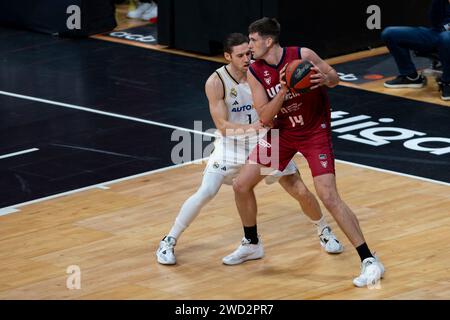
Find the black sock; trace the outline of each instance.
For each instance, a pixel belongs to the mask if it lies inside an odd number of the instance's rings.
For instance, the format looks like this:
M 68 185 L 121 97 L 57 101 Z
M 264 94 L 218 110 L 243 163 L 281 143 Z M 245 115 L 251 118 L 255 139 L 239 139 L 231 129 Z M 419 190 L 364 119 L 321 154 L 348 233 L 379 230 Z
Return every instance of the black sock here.
M 257 230 L 257 226 L 255 225 L 256 226 L 246 227 L 244 225 L 244 234 L 246 239 L 250 240 L 250 243 L 253 244 L 257 244 L 258 242 Z
M 416 80 L 418 78 L 418 74 L 417 71 L 407 76 L 409 78 L 413 80 Z
M 370 251 L 366 243 L 364 241 L 364 243 L 357 247 L 356 248 L 357 251 L 360 257 L 361 261 L 362 261 L 367 258 L 373 257 L 373 256 Z

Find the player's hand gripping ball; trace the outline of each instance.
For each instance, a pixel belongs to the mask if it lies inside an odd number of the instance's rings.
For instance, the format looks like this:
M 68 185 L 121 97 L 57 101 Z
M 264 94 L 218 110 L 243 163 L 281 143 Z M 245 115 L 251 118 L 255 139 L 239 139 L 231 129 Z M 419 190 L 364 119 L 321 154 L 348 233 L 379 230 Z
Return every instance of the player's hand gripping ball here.
M 286 74 L 285 78 L 287 87 L 292 90 L 299 93 L 305 93 L 311 90 L 310 88 L 314 85 L 311 81 L 310 75 L 317 73 L 312 69 L 313 65 L 309 61 L 297 59 L 290 62 L 286 69 Z

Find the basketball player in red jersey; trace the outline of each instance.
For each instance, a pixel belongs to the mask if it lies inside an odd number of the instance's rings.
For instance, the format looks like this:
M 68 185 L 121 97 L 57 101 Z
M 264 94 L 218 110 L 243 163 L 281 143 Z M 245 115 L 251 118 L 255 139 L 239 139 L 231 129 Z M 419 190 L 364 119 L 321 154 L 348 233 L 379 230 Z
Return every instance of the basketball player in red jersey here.
M 232 185 L 232 179 L 236 177 L 240 169 L 244 165 L 249 153 L 257 142 L 258 136 L 255 132 L 263 128 L 257 113 L 253 107 L 251 91 L 246 79 L 251 56 L 248 44 L 248 37 L 239 33 L 232 33 L 225 38 L 224 45 L 224 57 L 229 63 L 216 70 L 206 81 L 205 90 L 208 99 L 211 116 L 218 129 L 219 136 L 215 141 L 215 148 L 209 159 L 203 175 L 202 183 L 197 191 L 184 202 L 168 234 L 162 239 L 156 252 L 157 262 L 166 265 L 176 264 L 175 247 L 182 234 L 198 215 L 203 207 L 213 199 L 223 184 Z M 292 197 L 297 200 L 304 212 L 316 227 L 319 238 L 320 244 L 327 253 L 339 253 L 343 251 L 343 247 L 328 225 L 316 198 L 308 189 L 302 180 L 295 163 L 291 162 L 282 173 L 273 170 L 272 175 L 265 178 L 268 185 L 277 181 Z M 263 248 L 259 246 L 260 250 L 253 254 L 254 259 L 264 256 Z M 248 138 L 248 147 L 244 138 Z M 248 134 L 242 135 L 246 130 Z
M 249 47 L 256 61 L 249 67 L 247 78 L 251 89 L 255 107 L 262 122 L 267 124 L 274 120 L 274 129 L 278 129 L 279 153 L 271 155 L 272 146 L 270 135 L 266 137 L 266 143 L 261 143 L 254 149 L 249 158 L 249 162 L 241 170 L 233 185 L 237 207 L 244 227 L 244 235 L 249 241 L 240 245 L 233 253 L 223 259 L 224 264 L 237 260 L 243 261 L 250 260 L 262 244 L 257 234 L 256 223 L 257 206 L 253 189 L 264 177 L 261 173 L 264 166 L 271 166 L 282 171 L 296 153 L 300 152 L 307 160 L 311 171 L 318 196 L 356 249 L 361 259 L 361 274 L 353 280 L 354 285 L 360 287 L 377 283 L 384 274 L 384 266 L 369 250 L 355 215 L 338 194 L 335 177 L 334 158 L 332 149 L 330 121 L 330 106 L 326 87 L 332 88 L 338 84 L 339 78 L 335 70 L 318 56 L 313 50 L 303 47 L 281 47 L 279 43 L 280 25 L 275 19 L 263 18 L 252 23 L 249 27 L 250 43 Z M 311 91 L 301 94 L 289 91 L 284 80 L 286 65 L 297 58 L 310 61 L 316 74 L 311 76 L 313 86 Z M 271 163 L 263 162 L 260 155 L 270 155 Z

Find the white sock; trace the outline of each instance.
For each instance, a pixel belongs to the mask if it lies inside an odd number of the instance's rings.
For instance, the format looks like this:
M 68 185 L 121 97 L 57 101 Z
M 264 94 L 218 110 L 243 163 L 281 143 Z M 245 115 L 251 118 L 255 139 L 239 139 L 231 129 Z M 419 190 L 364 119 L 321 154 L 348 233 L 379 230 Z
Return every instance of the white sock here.
M 316 226 L 317 230 L 319 236 L 320 235 L 323 229 L 329 225 L 327 223 L 325 217 L 322 213 L 322 217 L 319 220 L 315 221 L 311 219 L 309 220 Z
M 219 190 L 225 177 L 219 174 L 206 172 L 203 177 L 202 183 L 196 193 L 186 200 L 182 206 L 168 235 L 178 240 L 178 239 L 182 233 L 198 215 L 200 211 L 208 202 L 212 200 Z

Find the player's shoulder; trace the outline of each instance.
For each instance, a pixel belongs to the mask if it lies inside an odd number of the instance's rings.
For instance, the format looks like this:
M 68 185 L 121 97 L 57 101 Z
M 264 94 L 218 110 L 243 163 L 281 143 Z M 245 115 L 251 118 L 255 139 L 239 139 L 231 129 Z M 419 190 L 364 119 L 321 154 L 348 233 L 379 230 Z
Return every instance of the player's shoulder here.
M 300 48 L 301 52 L 301 56 L 304 58 L 307 58 L 313 55 L 317 55 L 313 50 L 307 47 L 302 47 Z
M 224 92 L 224 87 L 225 85 L 218 72 L 213 72 L 209 77 L 206 82 L 205 85 L 205 90 L 206 90 L 208 94 L 212 94 L 214 96 L 223 96 Z
M 263 65 L 264 65 L 263 60 L 257 59 L 259 60 L 251 60 L 251 62 L 249 68 L 260 67 Z
M 222 80 L 219 74 L 216 69 L 216 71 L 211 74 L 208 78 L 206 82 L 206 86 L 211 86 L 215 87 L 220 85 L 221 87 L 222 85 Z
M 264 68 L 264 64 L 262 60 L 252 60 L 250 65 L 249 68 L 249 72 L 250 72 L 254 75 L 256 74 L 254 73 Z
M 284 56 L 286 56 L 289 60 L 296 59 L 302 59 L 303 57 L 303 48 L 305 47 L 297 46 L 287 46 L 285 47 L 284 48 Z

